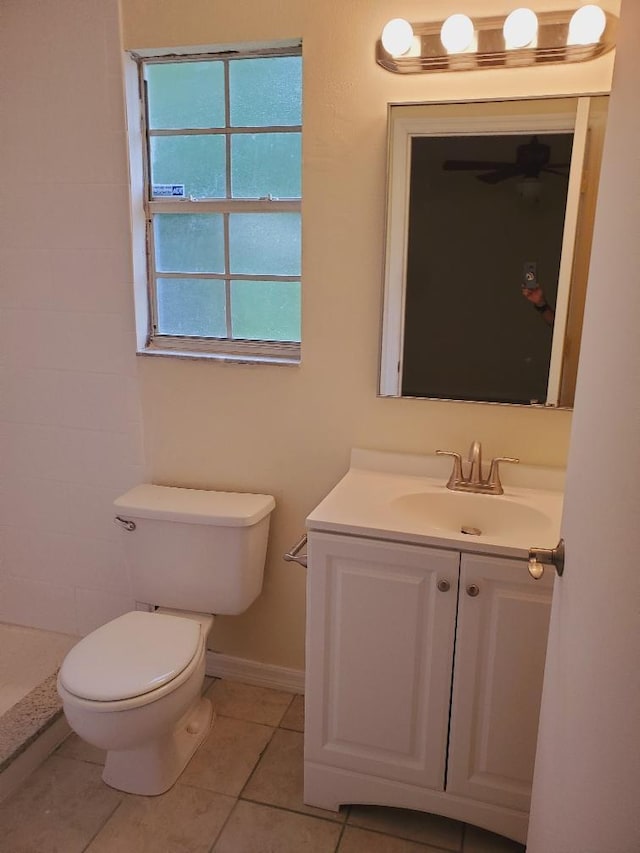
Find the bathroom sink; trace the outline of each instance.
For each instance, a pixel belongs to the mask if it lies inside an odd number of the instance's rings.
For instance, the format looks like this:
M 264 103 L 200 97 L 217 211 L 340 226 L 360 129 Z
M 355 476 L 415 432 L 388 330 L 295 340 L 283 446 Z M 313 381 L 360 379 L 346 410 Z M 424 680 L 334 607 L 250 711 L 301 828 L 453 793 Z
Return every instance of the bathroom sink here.
M 549 469 L 538 469 L 520 464 L 506 468 L 503 476 L 504 495 L 491 495 L 448 490 L 445 485 L 450 472 L 450 462 L 440 456 L 420 457 L 354 449 L 349 471 L 307 518 L 307 530 L 339 532 L 349 535 L 373 537 L 446 548 L 471 548 L 474 552 L 526 558 L 530 547 L 554 547 L 559 540 L 562 508 L 562 479 L 559 472 Z
M 552 523 L 552 518 L 541 510 L 526 503 L 509 497 L 450 491 L 433 491 L 401 495 L 390 502 L 393 511 L 404 515 L 413 522 L 422 522 L 426 527 L 469 536 L 498 536 L 508 534 L 510 538 L 516 536 L 534 537 Z

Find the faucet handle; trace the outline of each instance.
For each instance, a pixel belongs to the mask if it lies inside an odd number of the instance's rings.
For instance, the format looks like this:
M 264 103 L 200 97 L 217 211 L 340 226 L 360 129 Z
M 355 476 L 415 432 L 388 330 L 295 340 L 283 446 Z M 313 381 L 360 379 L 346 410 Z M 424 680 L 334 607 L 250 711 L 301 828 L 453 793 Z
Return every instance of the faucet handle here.
M 516 464 L 520 462 L 519 458 L 509 457 L 494 457 L 491 462 L 487 483 L 490 486 L 494 489 L 496 494 L 503 494 L 504 490 L 501 483 L 499 473 L 499 463 L 502 462 Z
M 453 468 L 447 484 L 446 483 L 447 488 L 452 488 L 454 484 L 458 484 L 463 480 L 462 469 L 462 458 L 460 453 L 444 450 L 436 450 L 436 455 L 444 455 L 453 457 Z

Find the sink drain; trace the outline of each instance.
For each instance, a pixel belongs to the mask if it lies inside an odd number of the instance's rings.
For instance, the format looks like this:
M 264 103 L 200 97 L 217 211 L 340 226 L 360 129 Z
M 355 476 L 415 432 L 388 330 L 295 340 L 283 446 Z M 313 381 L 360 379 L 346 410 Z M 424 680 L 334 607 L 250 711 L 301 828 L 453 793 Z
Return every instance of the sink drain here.
M 471 526 L 462 525 L 460 529 L 461 533 L 467 535 L 481 535 L 482 531 L 479 528 Z

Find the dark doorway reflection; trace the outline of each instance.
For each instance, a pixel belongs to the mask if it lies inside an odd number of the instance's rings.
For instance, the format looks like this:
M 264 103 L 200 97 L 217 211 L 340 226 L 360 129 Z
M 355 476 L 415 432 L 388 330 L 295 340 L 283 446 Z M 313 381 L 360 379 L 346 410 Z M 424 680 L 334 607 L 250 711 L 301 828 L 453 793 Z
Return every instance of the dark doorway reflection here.
M 540 134 L 536 141 L 549 147 L 547 169 L 537 169 L 532 160 L 537 155 L 532 134 L 413 137 L 412 144 L 402 395 L 494 402 L 525 403 L 545 402 L 553 331 L 521 293 L 523 263 L 534 262 L 548 303 L 555 305 L 567 193 L 573 134 Z M 450 162 L 471 164 L 452 167 Z

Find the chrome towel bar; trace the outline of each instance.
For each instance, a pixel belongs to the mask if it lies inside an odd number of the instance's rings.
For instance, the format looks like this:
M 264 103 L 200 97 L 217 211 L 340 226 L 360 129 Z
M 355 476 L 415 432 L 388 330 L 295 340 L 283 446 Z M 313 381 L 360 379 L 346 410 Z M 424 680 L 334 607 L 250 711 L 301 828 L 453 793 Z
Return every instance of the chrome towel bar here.
M 290 562 L 295 562 L 306 568 L 307 566 L 307 554 L 298 554 L 307 545 L 307 535 L 305 534 L 300 539 L 288 552 L 284 554 L 283 559 Z

